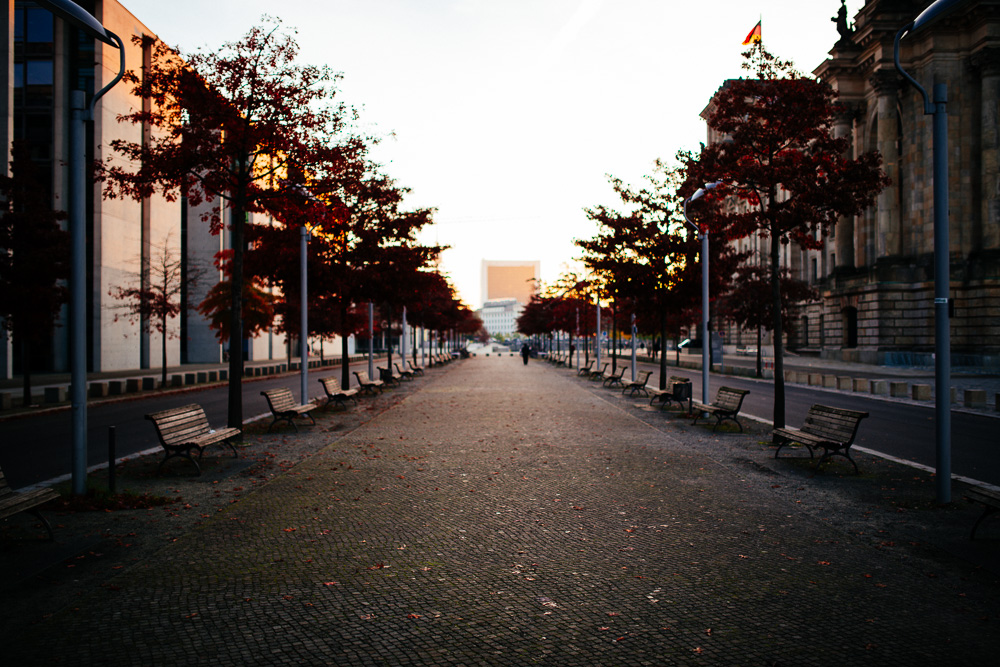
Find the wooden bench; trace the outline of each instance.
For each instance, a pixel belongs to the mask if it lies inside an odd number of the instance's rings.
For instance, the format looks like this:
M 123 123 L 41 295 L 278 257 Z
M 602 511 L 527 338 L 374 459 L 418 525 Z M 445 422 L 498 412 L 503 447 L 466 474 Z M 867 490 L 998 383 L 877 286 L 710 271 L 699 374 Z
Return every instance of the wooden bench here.
M 318 406 L 312 402 L 297 405 L 289 388 L 279 388 L 261 392 L 266 399 L 273 418 L 267 430 L 269 431 L 280 421 L 286 421 L 297 431 L 297 426 L 293 421 L 295 417 L 303 416 L 309 418 L 315 426 L 315 420 L 310 413 Z
M 629 390 L 629 396 L 634 396 L 636 393 L 641 391 L 644 395 L 648 395 L 646 385 L 650 376 L 653 374 L 653 371 L 639 371 L 637 375 L 637 379 L 623 384 L 622 394 Z
M 969 539 L 973 540 L 980 525 L 984 519 L 1000 510 L 1000 493 L 981 487 L 971 487 L 964 492 L 964 496 L 968 501 L 978 503 L 984 505 L 984 513 L 977 519 L 972 528 Z
M 405 368 L 401 368 L 398 362 L 394 362 L 394 366 L 396 370 L 396 374 L 403 379 L 408 380 L 412 380 L 414 376 L 413 372 Z
M 158 466 L 158 472 L 165 462 L 174 457 L 183 457 L 194 463 L 199 475 L 201 471 L 200 465 L 191 455 L 192 450 L 197 451 L 200 460 L 206 447 L 217 444 L 228 445 L 232 450 L 234 457 L 238 458 L 238 453 L 231 439 L 241 436 L 241 430 L 237 428 L 228 428 L 216 430 L 211 429 L 203 409 L 197 403 L 179 407 L 147 414 L 145 418 L 153 423 L 160 443 L 165 451 L 165 457 Z
M 379 374 L 380 380 L 387 386 L 399 385 L 402 380 L 402 376 L 389 368 L 383 367 L 376 367 Z
M 600 369 L 591 369 L 588 374 L 588 379 L 593 380 L 601 379 L 604 375 L 610 365 L 610 362 L 605 362 Z
M 691 412 L 692 398 L 692 385 L 689 378 L 679 376 L 670 376 L 667 384 L 664 389 L 655 389 L 646 387 L 650 397 L 650 407 L 655 401 L 659 400 L 661 410 L 672 402 L 676 402 L 682 409 L 686 400 L 688 404 L 688 412 Z
M 17 492 L 10 488 L 7 483 L 2 469 L 0 469 L 0 519 L 6 518 L 22 512 L 28 512 L 40 520 L 47 532 L 50 541 L 54 539 L 52 528 L 46 518 L 40 513 L 39 506 L 60 496 L 57 492 L 48 487 L 25 492 Z
M 738 420 L 738 415 L 745 397 L 749 392 L 748 390 L 740 390 L 727 387 L 719 387 L 715 401 L 708 405 L 698 402 L 691 402 L 691 409 L 695 416 L 692 426 L 696 424 L 705 412 L 715 418 L 716 422 L 713 428 L 713 432 L 726 420 L 734 421 L 742 432 L 742 426 Z
M 603 377 L 602 386 L 609 387 L 622 384 L 622 380 L 624 373 L 628 370 L 628 365 L 622 365 L 618 371 L 614 372 L 608 372 Z
M 356 395 L 359 389 L 351 388 L 346 390 L 342 389 L 339 380 L 335 377 L 331 376 L 324 378 L 320 378 L 319 381 L 323 388 L 327 398 L 326 407 L 328 407 L 333 403 L 340 405 L 345 405 L 348 399 L 352 400 L 357 403 Z
M 776 459 L 784 446 L 797 442 L 807 447 L 812 458 L 814 448 L 822 448 L 824 453 L 815 466 L 816 470 L 829 456 L 840 455 L 848 459 L 854 467 L 856 473 L 860 472 L 849 451 L 855 439 L 861 420 L 869 416 L 867 412 L 856 411 L 815 404 L 810 409 L 801 429 L 779 428 L 772 432 L 775 440 L 779 445 L 775 453 Z
M 594 360 L 590 360 L 576 372 L 579 375 L 589 375 L 590 372 L 595 362 Z
M 407 364 L 410 370 L 414 376 L 421 376 L 425 374 L 423 368 L 414 364 L 413 362 L 408 361 Z
M 384 382 L 380 380 L 371 380 L 366 371 L 354 371 L 353 373 L 357 380 L 360 389 L 363 393 L 368 394 L 381 393 L 384 385 Z

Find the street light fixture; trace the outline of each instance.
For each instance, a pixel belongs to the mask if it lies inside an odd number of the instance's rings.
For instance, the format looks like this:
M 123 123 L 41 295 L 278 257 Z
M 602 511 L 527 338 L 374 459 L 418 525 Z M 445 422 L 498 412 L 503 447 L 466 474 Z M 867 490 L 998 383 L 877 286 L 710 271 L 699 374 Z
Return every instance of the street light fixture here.
M 713 190 L 723 182 L 717 181 L 706 184 L 684 202 L 684 214 L 685 220 L 690 227 L 699 233 L 701 242 L 702 284 L 702 403 L 708 405 L 709 401 L 710 342 L 708 337 L 709 309 L 709 251 L 708 232 L 706 227 L 697 225 L 687 216 L 688 203 L 702 197 L 707 191 Z
M 119 49 L 120 65 L 118 74 L 111 82 L 96 93 L 86 107 L 84 91 L 72 91 L 70 95 L 71 106 L 69 179 L 70 183 L 70 210 L 69 223 L 71 242 L 71 266 L 69 282 L 69 333 L 72 421 L 72 490 L 75 495 L 83 495 L 86 491 L 87 456 L 86 285 L 86 122 L 92 119 L 96 102 L 122 79 L 125 68 L 124 46 L 122 40 L 81 7 L 70 0 L 35 0 L 39 5 L 91 37 Z
M 920 14 L 916 19 L 899 30 L 894 39 L 894 62 L 896 70 L 918 89 L 923 99 L 924 115 L 933 115 L 933 135 L 934 251 L 935 372 L 936 452 L 936 478 L 938 503 L 944 504 L 951 501 L 951 427 L 950 382 L 951 368 L 950 349 L 949 294 L 950 275 L 947 110 L 947 86 L 941 82 L 933 85 L 933 102 L 926 89 L 901 67 L 899 54 L 901 38 L 918 30 L 952 9 L 964 0 L 937 0 Z

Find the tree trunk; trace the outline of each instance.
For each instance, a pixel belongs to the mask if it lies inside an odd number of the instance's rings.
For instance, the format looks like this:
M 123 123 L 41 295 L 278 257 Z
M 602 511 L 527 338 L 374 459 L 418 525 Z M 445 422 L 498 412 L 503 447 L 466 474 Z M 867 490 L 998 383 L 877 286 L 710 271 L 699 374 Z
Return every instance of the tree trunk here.
M 232 428 L 243 428 L 242 384 L 244 360 L 243 347 L 243 327 L 242 314 L 243 300 L 244 234 L 244 230 L 247 218 L 246 205 L 247 184 L 240 173 L 235 195 L 231 205 L 231 238 L 233 253 L 230 276 L 231 290 L 231 300 L 229 356 L 228 409 L 227 425 Z M 244 163 L 236 168 L 245 169 Z
M 757 329 L 757 341 L 756 364 L 756 378 L 763 378 L 762 367 L 762 327 L 758 326 Z
M 771 290 L 773 313 L 774 380 L 773 425 L 776 429 L 785 427 L 785 392 L 783 368 L 783 353 L 781 305 L 781 296 L 779 276 L 780 239 L 773 226 L 770 232 L 771 245 L 770 249 L 771 261 Z
M 348 351 L 349 351 L 347 329 L 348 307 L 346 299 L 341 299 L 340 306 L 340 321 L 343 328 L 341 332 L 341 387 L 346 390 L 350 388 L 350 367 Z
M 666 341 L 667 337 L 668 321 L 668 314 L 666 305 L 661 305 L 660 310 L 659 335 L 661 341 Z M 659 370 L 660 374 L 659 383 L 659 389 L 662 390 L 666 389 L 667 381 L 667 366 L 665 350 L 663 350 L 663 354 L 659 355 Z
M 167 387 L 167 318 L 168 317 L 164 316 L 161 323 L 161 365 L 162 369 L 161 374 L 161 387 Z
M 24 335 L 19 335 L 22 373 L 22 407 L 28 407 L 32 405 L 31 394 L 30 350 L 29 337 Z

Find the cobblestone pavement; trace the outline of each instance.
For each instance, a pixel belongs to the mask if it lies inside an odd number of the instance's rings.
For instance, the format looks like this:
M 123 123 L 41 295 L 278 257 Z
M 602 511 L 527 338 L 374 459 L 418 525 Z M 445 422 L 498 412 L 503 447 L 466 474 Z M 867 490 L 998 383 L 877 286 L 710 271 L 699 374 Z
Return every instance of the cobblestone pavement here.
M 774 461 L 764 426 L 747 424 L 747 433 L 715 432 L 675 417 L 639 408 L 644 404 L 542 363 L 490 356 L 456 363 L 405 387 L 372 419 L 350 415 L 331 418 L 358 422 L 331 429 L 329 419 L 297 436 L 251 436 L 257 457 L 288 462 L 247 490 L 236 476 L 225 476 L 161 547 L 153 539 L 138 560 L 102 561 L 113 568 L 48 612 L 30 590 L 65 573 L 66 561 L 3 592 L 23 617 L 3 630 L 4 659 L 12 664 L 129 665 L 331 664 L 336 665 L 838 665 L 991 664 L 1000 650 L 999 526 L 983 524 L 983 539 L 970 543 L 964 538 L 978 511 L 961 502 L 934 508 L 931 476 L 867 456 L 858 457 L 863 474 L 852 476 L 849 464 L 834 462 L 815 475 L 800 454 Z M 296 458 L 280 453 L 281 443 L 303 448 Z

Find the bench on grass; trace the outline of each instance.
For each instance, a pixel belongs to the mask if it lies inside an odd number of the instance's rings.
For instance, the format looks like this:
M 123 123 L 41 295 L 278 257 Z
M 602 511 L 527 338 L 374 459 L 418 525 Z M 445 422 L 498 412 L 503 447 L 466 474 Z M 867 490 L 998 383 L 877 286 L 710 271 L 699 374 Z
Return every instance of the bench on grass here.
M 363 393 L 368 394 L 381 393 L 384 385 L 384 382 L 380 380 L 371 380 L 366 371 L 354 371 L 353 373 L 357 380 L 360 389 Z
M 286 388 L 279 388 L 260 392 L 266 399 L 273 418 L 268 431 L 280 421 L 288 422 L 297 431 L 297 425 L 293 422 L 294 418 L 301 416 L 308 417 L 314 425 L 315 420 L 310 413 L 318 406 L 314 403 L 296 404 L 290 389 Z
M 357 388 L 342 389 L 339 381 L 336 377 L 330 376 L 331 377 L 320 378 L 319 381 L 323 388 L 327 398 L 326 407 L 328 407 L 333 403 L 340 405 L 346 405 L 346 401 L 349 399 L 357 403 L 357 399 L 355 397 L 358 392 Z
M 775 440 L 779 445 L 775 453 L 776 459 L 784 446 L 797 442 L 807 447 L 812 458 L 814 448 L 822 448 L 825 452 L 816 464 L 816 470 L 828 458 L 834 455 L 841 455 L 848 459 L 854 467 L 856 473 L 860 472 L 849 451 L 855 439 L 861 420 L 869 416 L 867 412 L 856 411 L 815 404 L 810 409 L 801 429 L 782 428 L 776 429 L 772 432 Z
M 48 487 L 26 492 L 17 492 L 10 488 L 7 483 L 2 469 L 0 469 L 0 519 L 12 516 L 21 512 L 28 512 L 40 520 L 47 532 L 50 541 L 54 539 L 52 528 L 46 518 L 40 513 L 39 506 L 49 501 L 59 497 L 59 493 Z
M 628 365 L 622 365 L 618 371 L 614 372 L 609 371 L 602 376 L 602 386 L 609 387 L 622 384 L 622 380 L 624 373 L 628 370 Z
M 667 384 L 664 389 L 655 389 L 647 387 L 647 391 L 650 396 L 650 407 L 655 401 L 659 400 L 661 410 L 666 406 L 672 402 L 676 402 L 682 409 L 687 400 L 689 412 L 692 404 L 692 385 L 689 378 L 678 376 L 670 376 Z
M 977 519 L 972 528 L 969 539 L 973 540 L 980 525 L 984 519 L 1000 510 L 1000 493 L 981 487 L 971 487 L 964 492 L 964 496 L 968 501 L 978 503 L 984 505 L 984 513 Z
M 228 445 L 232 450 L 234 457 L 238 458 L 238 453 L 231 439 L 241 436 L 241 430 L 237 428 L 228 428 L 216 430 L 211 429 L 203 409 L 199 404 L 191 404 L 148 414 L 144 417 L 153 423 L 160 443 L 165 451 L 165 457 L 158 466 L 158 472 L 165 462 L 174 457 L 185 457 L 194 464 L 200 476 L 201 472 L 200 464 L 191 456 L 191 451 L 197 451 L 199 461 L 202 457 L 204 449 L 211 445 L 220 444 Z
M 623 387 L 622 394 L 624 395 L 626 391 L 630 391 L 629 396 L 634 396 L 636 393 L 641 391 L 644 395 L 648 395 L 646 385 L 653 371 L 639 371 L 636 380 L 626 383 L 622 383 Z
M 712 431 L 714 431 L 726 420 L 734 421 L 742 432 L 742 427 L 737 417 L 745 397 L 750 392 L 746 390 L 740 390 L 727 387 L 720 387 L 715 400 L 709 405 L 698 402 L 691 402 L 691 409 L 695 416 L 692 426 L 696 424 L 705 412 L 717 419 Z

